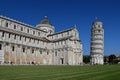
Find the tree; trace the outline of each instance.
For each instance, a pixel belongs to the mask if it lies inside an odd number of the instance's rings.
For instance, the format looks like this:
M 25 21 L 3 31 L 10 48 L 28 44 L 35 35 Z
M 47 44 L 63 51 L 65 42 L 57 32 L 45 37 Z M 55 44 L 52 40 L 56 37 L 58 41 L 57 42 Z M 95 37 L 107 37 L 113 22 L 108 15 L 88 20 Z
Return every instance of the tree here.
M 83 62 L 87 64 L 88 63 L 90 63 L 90 56 L 86 55 L 84 56 L 83 57 Z
M 113 62 L 114 64 L 118 64 L 119 61 L 120 63 L 120 60 L 114 59 Z
M 107 63 L 108 63 L 109 59 L 109 57 L 108 56 L 104 56 L 104 62 Z
M 113 54 L 109 55 L 109 63 L 114 63 L 114 61 L 116 58 L 117 57 Z

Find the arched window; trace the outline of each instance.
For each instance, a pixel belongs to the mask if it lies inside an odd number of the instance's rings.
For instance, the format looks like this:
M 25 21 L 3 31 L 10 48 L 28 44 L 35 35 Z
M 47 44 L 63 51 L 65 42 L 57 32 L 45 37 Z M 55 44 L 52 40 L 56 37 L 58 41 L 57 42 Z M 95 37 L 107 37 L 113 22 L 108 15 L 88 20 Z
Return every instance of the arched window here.
M 10 39 L 10 35 L 11 35 L 9 32 L 9 37 Z
M 27 29 L 27 33 L 29 33 L 29 29 Z
M 25 52 L 25 48 L 23 48 L 23 52 Z
M 31 38 L 30 37 L 29 42 L 31 42 Z
M 26 42 L 26 38 L 25 36 L 25 40 Z
M 49 31 L 51 35 L 52 31 L 52 30 Z
M 49 55 L 49 52 L 47 50 L 47 55 Z
M 21 37 L 20 35 L 20 39 L 21 41 Z
M 35 31 L 33 31 L 33 34 L 35 34 Z
M 12 51 L 14 51 L 14 46 L 12 46 Z
M 8 27 L 8 22 L 6 22 L 5 27 Z
M 16 39 L 16 33 L 14 36 L 14 39 Z
M 40 36 L 40 32 L 38 32 L 39 37 Z
M 100 25 L 98 25 L 98 28 L 100 28 Z
M 40 50 L 40 54 L 42 54 L 42 50 Z
M 2 34 L 2 37 L 4 37 L 4 31 Z
M 57 50 L 55 53 L 55 56 L 57 56 Z
M 0 44 L 0 50 L 2 50 L 2 44 Z
M 32 49 L 32 53 L 34 53 L 34 49 Z
M 23 27 L 21 27 L 21 31 L 23 31 Z
M 14 25 L 14 29 L 16 29 L 16 25 Z
M 101 30 L 98 30 L 98 32 L 101 32 Z

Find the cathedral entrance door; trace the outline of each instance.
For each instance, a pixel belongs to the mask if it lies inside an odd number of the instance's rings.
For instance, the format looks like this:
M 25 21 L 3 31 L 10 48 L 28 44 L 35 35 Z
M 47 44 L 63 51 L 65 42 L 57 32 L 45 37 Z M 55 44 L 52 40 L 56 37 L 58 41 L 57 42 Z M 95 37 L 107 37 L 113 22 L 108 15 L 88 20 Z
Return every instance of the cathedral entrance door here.
M 64 62 L 63 58 L 60 58 L 60 64 L 63 64 Z

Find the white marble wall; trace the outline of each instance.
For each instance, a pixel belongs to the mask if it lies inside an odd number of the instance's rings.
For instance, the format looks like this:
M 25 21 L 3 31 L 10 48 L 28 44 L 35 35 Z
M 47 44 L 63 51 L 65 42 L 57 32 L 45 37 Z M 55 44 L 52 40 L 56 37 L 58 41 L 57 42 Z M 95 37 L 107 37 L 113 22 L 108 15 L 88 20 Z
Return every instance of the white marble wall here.
M 32 26 L 11 20 L 5 18 L 5 19 L 0 17 L 0 44 L 2 45 L 4 53 L 4 62 L 7 63 L 12 64 L 10 63 L 19 64 L 33 64 L 31 63 L 40 64 L 53 64 L 57 65 L 61 64 L 78 65 L 82 63 L 82 44 L 80 40 L 79 39 L 79 34 L 76 28 L 75 28 L 57 33 L 49 35 L 47 32 L 43 31 L 40 30 L 33 27 Z M 29 28 L 29 33 L 28 31 Z

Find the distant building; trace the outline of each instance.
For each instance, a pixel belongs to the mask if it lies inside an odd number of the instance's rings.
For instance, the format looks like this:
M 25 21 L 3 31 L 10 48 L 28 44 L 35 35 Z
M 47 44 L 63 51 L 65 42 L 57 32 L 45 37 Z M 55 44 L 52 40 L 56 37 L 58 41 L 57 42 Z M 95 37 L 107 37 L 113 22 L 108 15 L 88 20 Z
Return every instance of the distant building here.
M 118 60 L 120 60 L 120 55 L 117 55 L 116 58 Z
M 55 33 L 54 28 L 54 27 L 50 22 L 46 16 L 36 27 L 11 19 L 1 16 L 0 17 L 0 63 L 13 64 L 35 64 L 54 65 L 62 65 L 60 64 L 67 65 L 79 65 L 83 62 L 82 47 L 82 43 L 80 39 L 79 38 L 79 33 L 77 29 L 75 27 L 67 30 Z
M 103 64 L 104 62 L 103 58 L 104 52 L 104 31 L 103 27 L 102 22 L 98 21 L 97 21 L 93 22 L 93 23 L 91 31 L 91 49 L 90 53 L 91 57 L 91 61 L 90 59 L 91 64 Z

